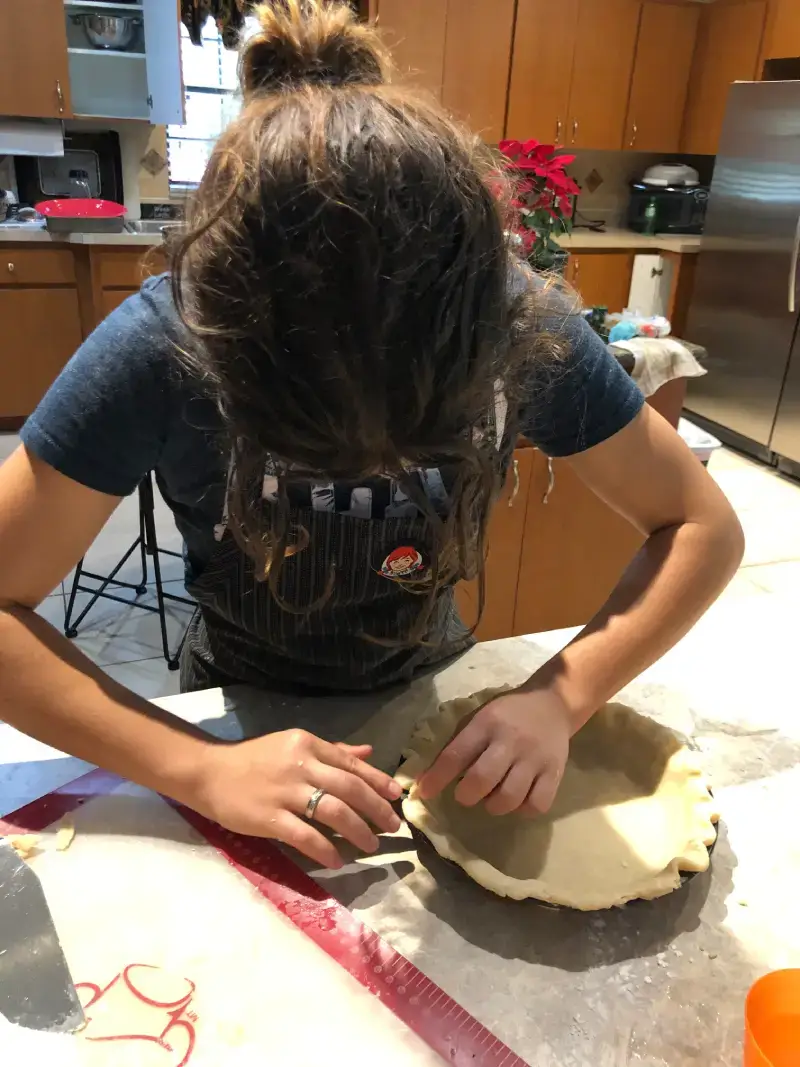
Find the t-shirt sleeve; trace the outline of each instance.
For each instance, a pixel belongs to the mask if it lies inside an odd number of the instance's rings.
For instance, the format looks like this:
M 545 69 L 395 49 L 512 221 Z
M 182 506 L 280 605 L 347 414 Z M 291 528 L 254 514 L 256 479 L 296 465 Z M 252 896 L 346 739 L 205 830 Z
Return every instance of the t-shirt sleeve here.
M 156 466 L 166 440 L 171 414 L 174 372 L 166 309 L 169 283 L 163 277 L 150 282 L 111 313 L 82 344 L 22 428 L 21 437 L 26 447 L 36 456 L 66 476 L 90 488 L 112 495 L 123 496 L 132 493 L 144 475 Z
M 570 314 L 542 323 L 543 327 L 560 341 L 552 358 L 539 356 L 531 374 L 521 418 L 521 432 L 545 453 L 554 457 L 564 457 L 585 451 L 613 436 L 633 420 L 644 404 L 644 396 L 581 315 Z

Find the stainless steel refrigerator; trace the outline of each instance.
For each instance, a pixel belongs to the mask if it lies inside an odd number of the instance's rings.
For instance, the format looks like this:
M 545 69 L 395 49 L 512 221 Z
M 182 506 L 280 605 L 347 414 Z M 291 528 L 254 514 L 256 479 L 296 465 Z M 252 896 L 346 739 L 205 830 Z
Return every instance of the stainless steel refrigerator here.
M 691 381 L 686 406 L 692 416 L 724 441 L 773 463 L 790 473 L 800 476 L 800 366 L 798 254 L 800 250 L 800 81 L 736 83 L 731 87 L 712 184 L 686 337 L 708 349 L 708 376 Z

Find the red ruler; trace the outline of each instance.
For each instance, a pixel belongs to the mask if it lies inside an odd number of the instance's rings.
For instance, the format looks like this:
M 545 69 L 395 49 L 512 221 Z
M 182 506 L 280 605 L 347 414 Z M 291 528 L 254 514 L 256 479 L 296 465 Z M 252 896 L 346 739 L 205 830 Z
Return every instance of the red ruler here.
M 529 1067 L 522 1059 L 418 969 L 330 895 L 270 841 L 233 834 L 186 807 L 175 805 L 183 818 L 198 831 L 220 854 L 286 917 L 374 995 L 448 1063 L 462 1067 Z M 119 777 L 96 769 L 0 820 L 0 835 L 39 832 L 93 798 L 110 794 L 123 783 Z

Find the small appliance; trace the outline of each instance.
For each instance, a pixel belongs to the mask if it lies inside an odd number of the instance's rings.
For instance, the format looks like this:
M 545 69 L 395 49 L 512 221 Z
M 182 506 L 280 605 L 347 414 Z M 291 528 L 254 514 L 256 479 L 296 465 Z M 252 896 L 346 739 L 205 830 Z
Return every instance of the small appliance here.
M 68 132 L 64 139 L 64 155 L 59 157 L 31 156 L 15 156 L 15 165 L 20 203 L 32 205 L 43 199 L 82 195 L 88 197 L 122 202 L 124 198 L 119 137 L 116 132 Z M 73 181 L 78 174 L 82 183 L 79 191 Z
M 627 217 L 627 228 L 642 233 L 683 234 L 699 234 L 703 232 L 709 187 L 700 183 L 697 171 L 686 165 L 678 163 L 662 163 L 649 168 L 639 181 L 632 182 Z

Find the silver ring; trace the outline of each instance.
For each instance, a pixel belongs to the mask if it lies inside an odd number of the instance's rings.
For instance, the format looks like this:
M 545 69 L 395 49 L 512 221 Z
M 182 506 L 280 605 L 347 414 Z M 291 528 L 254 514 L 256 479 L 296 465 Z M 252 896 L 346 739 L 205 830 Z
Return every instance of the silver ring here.
M 321 788 L 317 788 L 312 793 L 306 806 L 304 814 L 307 819 L 312 820 L 314 817 L 318 806 L 321 800 L 327 791 Z

